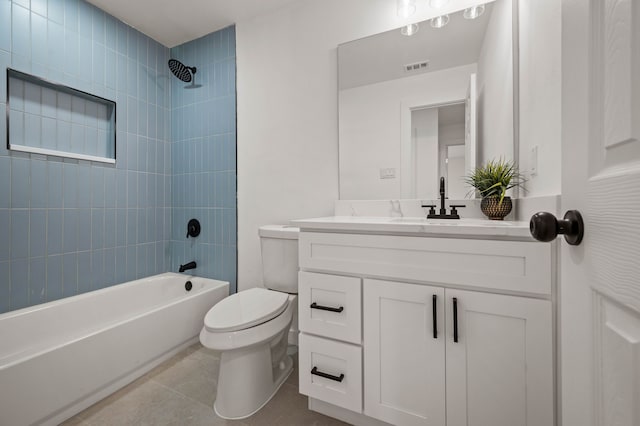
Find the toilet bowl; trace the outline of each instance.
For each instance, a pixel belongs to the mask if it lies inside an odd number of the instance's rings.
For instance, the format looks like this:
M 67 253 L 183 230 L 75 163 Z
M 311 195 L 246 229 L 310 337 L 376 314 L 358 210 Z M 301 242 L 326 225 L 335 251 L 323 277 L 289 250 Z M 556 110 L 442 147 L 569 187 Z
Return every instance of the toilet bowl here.
M 221 352 L 217 392 L 214 408 L 217 415 L 226 419 L 241 419 L 251 416 L 270 400 L 291 373 L 293 362 L 287 354 L 288 336 L 297 303 L 297 228 L 273 225 L 260 228 L 263 265 L 263 278 L 266 288 L 254 288 L 236 293 L 224 299 L 210 309 L 205 317 L 200 339 L 203 346 Z

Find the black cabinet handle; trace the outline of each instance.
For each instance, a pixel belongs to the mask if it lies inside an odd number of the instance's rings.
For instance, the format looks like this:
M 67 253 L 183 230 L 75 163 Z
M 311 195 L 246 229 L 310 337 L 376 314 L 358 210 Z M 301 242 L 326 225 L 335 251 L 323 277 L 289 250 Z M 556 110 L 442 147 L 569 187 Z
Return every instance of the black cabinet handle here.
M 316 375 L 324 378 L 339 382 L 342 382 L 345 376 L 344 374 L 340 374 L 340 376 L 337 376 L 326 373 L 319 371 L 315 365 L 311 371 L 311 375 Z
M 434 294 L 432 297 L 432 301 L 433 321 L 433 338 L 437 340 L 437 295 Z
M 454 337 L 454 342 L 457 343 L 458 341 L 458 327 L 457 302 L 457 298 L 453 297 L 453 317 Z
M 330 307 L 319 305 L 317 305 L 314 301 L 310 306 L 310 308 L 315 309 L 328 311 L 333 312 L 341 313 L 344 309 L 345 308 L 341 306 L 338 308 Z

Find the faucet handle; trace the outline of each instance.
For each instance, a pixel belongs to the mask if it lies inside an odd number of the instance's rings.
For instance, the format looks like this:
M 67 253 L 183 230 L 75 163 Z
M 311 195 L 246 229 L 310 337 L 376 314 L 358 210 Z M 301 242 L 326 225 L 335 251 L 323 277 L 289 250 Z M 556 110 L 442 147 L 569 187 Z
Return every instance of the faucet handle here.
M 458 215 L 457 208 L 463 208 L 467 206 L 465 205 L 450 205 L 451 211 L 451 215 Z
M 435 209 L 436 205 L 421 205 L 422 208 L 430 207 L 429 212 L 428 214 L 433 215 L 435 215 Z

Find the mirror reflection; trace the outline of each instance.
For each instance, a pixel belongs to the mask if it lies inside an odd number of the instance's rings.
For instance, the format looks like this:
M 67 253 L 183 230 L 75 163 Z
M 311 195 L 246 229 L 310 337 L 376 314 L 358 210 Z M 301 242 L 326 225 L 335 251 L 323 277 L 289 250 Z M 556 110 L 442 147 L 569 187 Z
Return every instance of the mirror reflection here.
M 470 159 L 470 153 L 466 153 L 466 146 L 470 145 L 465 139 L 465 103 L 455 103 L 455 104 L 415 109 L 411 111 L 411 163 L 413 189 L 417 198 L 431 198 L 431 195 L 439 191 L 438 178 L 441 176 L 445 177 L 445 191 L 449 198 L 455 199 L 464 198 L 467 192 L 461 180 L 456 177 L 463 176 L 470 165 L 465 163 L 465 158 Z M 435 175 L 433 168 L 420 167 L 420 165 L 433 163 L 433 158 L 437 158 L 437 166 Z
M 469 192 L 464 183 L 464 176 L 477 165 L 497 157 L 513 160 L 515 130 L 513 116 L 513 0 L 497 0 L 484 5 L 484 12 L 478 16 L 466 16 L 464 11 L 448 15 L 448 22 L 440 28 L 434 28 L 447 19 L 432 19 L 418 23 L 416 27 L 404 27 L 338 46 L 339 82 L 339 109 L 340 199 L 389 199 L 406 198 L 437 199 L 439 190 L 439 176 L 445 176 L 447 184 L 447 197 L 454 199 L 464 198 Z

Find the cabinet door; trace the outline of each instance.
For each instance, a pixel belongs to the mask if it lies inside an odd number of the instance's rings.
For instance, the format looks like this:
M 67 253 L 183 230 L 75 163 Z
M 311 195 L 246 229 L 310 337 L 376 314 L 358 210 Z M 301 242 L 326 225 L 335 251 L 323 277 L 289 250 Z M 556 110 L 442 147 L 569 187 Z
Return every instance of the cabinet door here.
M 446 340 L 447 410 L 447 426 L 548 426 L 554 424 L 552 330 L 551 302 L 526 298 L 446 289 L 447 336 Z M 457 322 L 454 313 L 454 300 L 457 307 Z M 453 338 L 457 324 L 457 343 Z
M 414 425 L 445 426 L 445 370 L 444 289 L 420 285 L 365 279 L 363 284 L 364 340 L 364 359 L 365 395 L 364 410 L 365 414 L 392 424 L 409 426 Z M 436 321 L 434 325 L 434 305 Z

